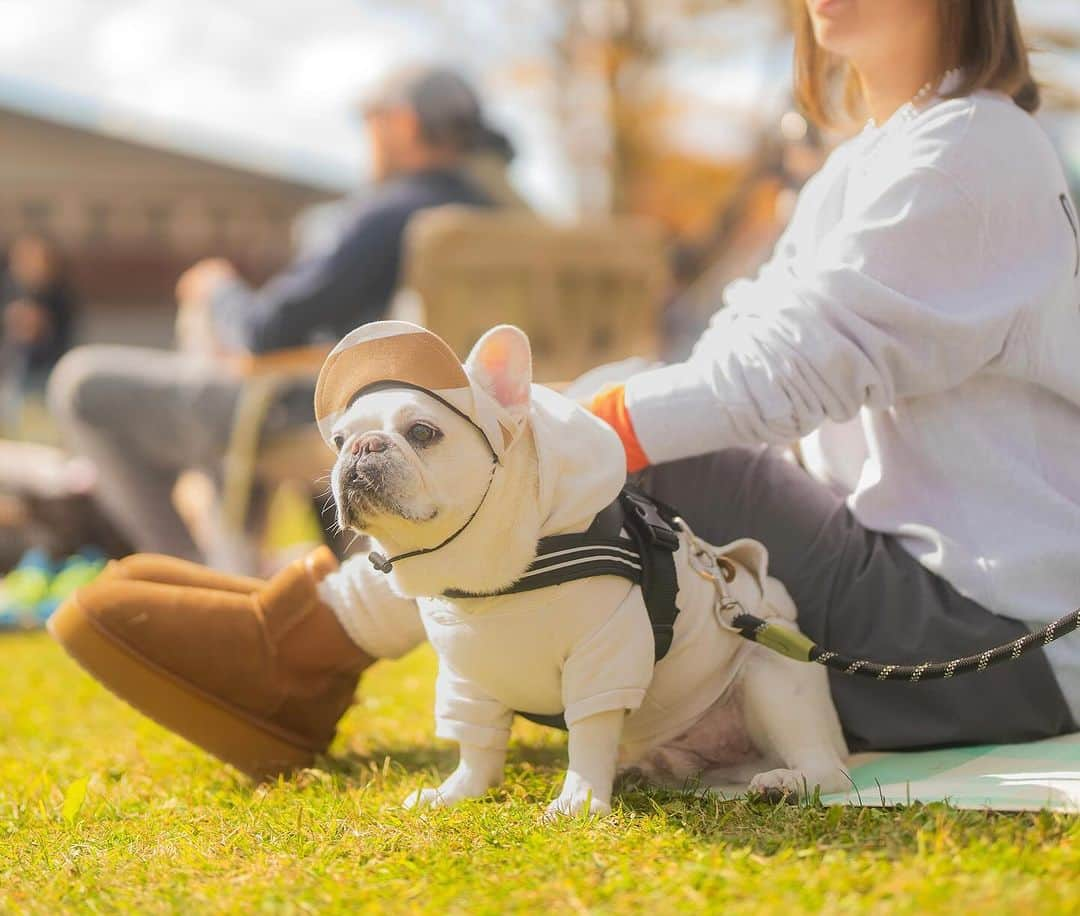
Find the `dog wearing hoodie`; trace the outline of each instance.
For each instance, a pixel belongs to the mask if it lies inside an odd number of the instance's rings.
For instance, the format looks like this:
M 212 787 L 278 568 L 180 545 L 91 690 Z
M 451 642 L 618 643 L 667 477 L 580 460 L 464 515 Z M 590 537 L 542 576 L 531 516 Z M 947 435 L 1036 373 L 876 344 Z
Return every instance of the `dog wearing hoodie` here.
M 340 525 L 368 535 L 376 547 L 372 565 L 357 561 L 343 567 L 355 581 L 336 584 L 334 600 L 377 593 L 383 576 L 397 597 L 366 613 L 384 632 L 415 630 L 417 614 L 437 654 L 436 735 L 459 743 L 460 764 L 439 787 L 416 790 L 404 803 L 410 807 L 450 805 L 485 793 L 502 781 L 513 712 L 564 716 L 569 733 L 568 765 L 560 793 L 548 808 L 548 816 L 608 813 L 617 771 L 630 770 L 669 786 L 696 779 L 705 785 L 748 784 L 752 792 L 791 796 L 843 787 L 846 748 L 823 668 L 790 660 L 738 636 L 718 622 L 715 586 L 692 570 L 690 534 L 683 531 L 675 557 L 679 606 L 671 648 L 658 663 L 642 589 L 625 578 L 598 576 L 516 594 L 499 594 L 527 571 L 542 537 L 583 532 L 625 485 L 625 459 L 616 433 L 577 403 L 534 383 L 527 335 L 515 327 L 499 326 L 482 336 L 463 365 L 439 337 L 406 322 L 376 322 L 355 330 L 336 347 L 320 373 L 315 405 L 321 432 L 338 454 L 331 477 Z M 740 540 L 713 550 L 734 573 L 726 593 L 751 613 L 795 630 L 797 611 L 782 583 L 767 575 L 767 550 L 755 540 Z

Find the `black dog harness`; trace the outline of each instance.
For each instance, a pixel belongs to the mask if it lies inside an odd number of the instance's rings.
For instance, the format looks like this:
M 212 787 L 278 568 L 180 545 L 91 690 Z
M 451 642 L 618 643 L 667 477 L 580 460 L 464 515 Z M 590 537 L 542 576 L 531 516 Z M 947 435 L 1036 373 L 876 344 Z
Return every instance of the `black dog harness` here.
M 586 532 L 545 537 L 539 541 L 535 559 L 515 583 L 499 591 L 480 594 L 454 590 L 443 592 L 447 598 L 476 598 L 516 594 L 602 575 L 619 576 L 641 587 L 654 638 L 656 663 L 666 656 L 672 644 L 674 623 L 679 612 L 676 602 L 678 586 L 674 555 L 680 543 L 673 510 L 630 485 L 626 485 L 616 500 L 598 514 Z M 563 714 L 551 715 L 517 712 L 522 716 L 537 723 L 566 730 Z

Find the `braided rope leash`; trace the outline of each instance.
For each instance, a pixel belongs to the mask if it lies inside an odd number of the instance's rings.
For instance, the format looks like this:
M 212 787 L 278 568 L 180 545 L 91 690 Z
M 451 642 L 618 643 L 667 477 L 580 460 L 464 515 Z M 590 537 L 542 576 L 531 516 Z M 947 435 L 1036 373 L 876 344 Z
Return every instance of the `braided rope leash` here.
M 1027 653 L 1043 647 L 1080 628 L 1080 608 L 1049 624 L 1044 628 L 1013 641 L 976 654 L 941 662 L 925 662 L 915 665 L 889 664 L 862 659 L 854 659 L 821 647 L 800 633 L 739 610 L 729 621 L 721 621 L 741 636 L 796 660 L 817 663 L 845 675 L 866 677 L 882 681 L 907 681 L 914 684 L 928 680 L 940 680 L 971 673 L 980 673 L 996 665 L 1014 660 Z
M 728 596 L 725 584 L 734 580 L 735 568 L 726 558 L 717 554 L 714 547 L 696 536 L 682 518 L 675 521 L 690 540 L 690 564 L 696 573 L 713 584 L 716 594 L 714 613 L 720 625 L 749 640 L 797 661 L 817 663 L 845 675 L 871 678 L 881 681 L 907 681 L 914 684 L 929 680 L 942 680 L 971 673 L 980 673 L 999 664 L 1017 659 L 1028 652 L 1042 648 L 1080 628 L 1080 608 L 1050 623 L 1042 629 L 1005 644 L 971 655 L 940 662 L 925 661 L 914 665 L 886 663 L 849 657 L 821 647 L 799 631 L 768 621 L 746 612 L 742 605 Z

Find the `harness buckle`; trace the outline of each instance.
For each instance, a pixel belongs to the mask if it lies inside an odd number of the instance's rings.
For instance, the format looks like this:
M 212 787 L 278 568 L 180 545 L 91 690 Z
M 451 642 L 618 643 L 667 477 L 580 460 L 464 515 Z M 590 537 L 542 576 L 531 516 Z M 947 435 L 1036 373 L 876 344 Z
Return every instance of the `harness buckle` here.
M 679 548 L 678 534 L 671 524 L 665 519 L 654 502 L 626 487 L 621 494 L 624 509 L 633 514 L 639 523 L 634 526 L 643 531 L 650 546 L 656 546 L 673 553 Z

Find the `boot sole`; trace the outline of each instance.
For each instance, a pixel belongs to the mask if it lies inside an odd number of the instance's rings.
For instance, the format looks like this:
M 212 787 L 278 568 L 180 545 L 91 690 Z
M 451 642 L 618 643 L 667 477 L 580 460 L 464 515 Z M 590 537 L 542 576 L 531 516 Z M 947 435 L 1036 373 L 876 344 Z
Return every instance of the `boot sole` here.
M 96 625 L 90 615 L 72 597 L 49 618 L 48 631 L 74 661 L 119 698 L 154 721 L 258 781 L 313 765 L 316 753 L 261 726 L 250 717 L 177 678 L 111 637 Z

